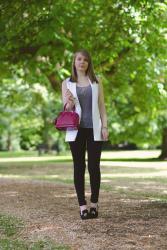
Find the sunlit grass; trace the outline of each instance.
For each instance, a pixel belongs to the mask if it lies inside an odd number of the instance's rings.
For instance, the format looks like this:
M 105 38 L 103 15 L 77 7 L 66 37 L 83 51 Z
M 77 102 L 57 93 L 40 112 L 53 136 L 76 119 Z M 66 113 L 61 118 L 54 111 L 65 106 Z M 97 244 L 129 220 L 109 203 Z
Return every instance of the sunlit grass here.
M 129 152 L 132 157 L 130 158 L 139 157 L 139 151 L 140 153 L 140 158 L 144 158 L 149 156 L 150 157 L 154 156 L 155 157 L 159 155 L 160 151 L 161 150 L 117 150 L 107 151 L 103 150 L 102 152 L 102 156 L 104 155 L 107 157 L 113 156 L 113 154 L 115 158 L 117 158 L 121 155 L 122 157 L 122 154 L 125 158 L 129 158 Z M 38 151 L 29 151 L 24 150 L 20 151 L 1 151 L 0 153 L 0 157 L 9 157 L 26 156 L 31 156 L 38 155 Z M 65 154 L 63 151 L 63 155 L 66 154 L 70 154 L 70 152 L 68 149 Z M 53 152 L 49 154 L 43 154 L 46 155 L 50 155 L 54 154 L 55 151 L 51 151 Z
M 42 155 L 41 156 L 38 155 L 38 151 L 28 151 L 22 150 L 24 151 L 1 151 L 0 154 L 0 158 L 4 158 L 17 157 L 36 157 L 40 156 L 39 157 L 48 156 L 54 156 L 52 157 L 57 156 L 55 157 L 60 156 L 61 158 L 61 155 L 66 156 L 64 155 L 68 155 L 71 153 L 68 151 L 64 152 L 60 152 L 60 155 L 57 155 L 56 151 L 52 151 L 51 153 L 42 153 Z
M 61 152 L 58 156 L 57 153 L 53 151 L 52 153 L 48 154 L 49 153 L 44 153 L 40 156 L 38 155 L 38 151 L 24 151 L 12 152 L 14 151 L 8 152 L 0 152 L 0 161 L 5 162 L 3 161 L 8 161 L 12 162 L 17 161 L 32 161 L 30 162 L 37 161 L 52 161 L 56 162 L 61 161 L 67 161 L 72 160 L 71 154 L 69 150 L 65 151 L 67 152 Z M 160 154 L 160 150 L 139 150 L 123 151 L 119 150 L 115 151 L 104 151 L 103 149 L 102 153 L 101 158 L 104 161 L 151 161 L 161 161 L 157 158 Z

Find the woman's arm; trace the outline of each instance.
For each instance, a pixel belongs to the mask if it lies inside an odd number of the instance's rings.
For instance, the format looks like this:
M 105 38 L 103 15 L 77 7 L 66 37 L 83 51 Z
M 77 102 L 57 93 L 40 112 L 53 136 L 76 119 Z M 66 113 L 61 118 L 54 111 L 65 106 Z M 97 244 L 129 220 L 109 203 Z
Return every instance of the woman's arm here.
M 100 114 L 102 123 L 102 127 L 108 128 L 107 127 L 107 115 L 105 106 L 104 97 L 103 86 L 100 80 L 99 79 L 98 77 L 99 85 L 99 95 L 98 102 Z
M 73 95 L 72 94 L 69 89 L 67 89 L 66 83 L 65 79 L 62 83 L 62 95 L 63 107 L 67 102 L 66 109 L 68 111 L 72 110 L 72 109 L 74 105 L 75 104 Z
M 107 119 L 107 115 L 105 106 L 104 97 L 103 86 L 100 80 L 98 78 L 99 82 L 99 91 L 98 102 L 100 115 L 102 123 L 102 136 L 105 141 L 109 140 L 108 139 L 109 134 L 108 132 Z

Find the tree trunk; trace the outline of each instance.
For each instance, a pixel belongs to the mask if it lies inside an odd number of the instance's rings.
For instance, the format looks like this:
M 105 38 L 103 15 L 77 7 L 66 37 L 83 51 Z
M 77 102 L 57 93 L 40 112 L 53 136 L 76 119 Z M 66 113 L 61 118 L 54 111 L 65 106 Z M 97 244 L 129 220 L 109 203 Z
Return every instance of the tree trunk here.
M 42 115 L 44 123 L 43 134 L 43 142 L 45 146 L 45 153 L 50 153 L 51 151 L 52 144 L 51 139 L 49 133 L 49 123 L 47 119 L 48 119 L 47 113 L 44 109 L 43 111 L 43 114 Z
M 159 157 L 159 159 L 166 160 L 167 160 L 167 128 L 166 126 L 163 130 L 162 135 L 162 142 L 161 149 L 162 149 L 161 153 Z
M 12 132 L 8 131 L 7 136 L 7 141 L 6 142 L 7 146 L 7 150 L 10 151 L 12 150 L 12 146 L 11 133 Z
M 49 80 L 54 91 L 58 91 L 61 92 L 61 86 L 59 82 L 57 81 L 56 76 L 54 73 L 51 73 L 51 74 L 47 76 Z

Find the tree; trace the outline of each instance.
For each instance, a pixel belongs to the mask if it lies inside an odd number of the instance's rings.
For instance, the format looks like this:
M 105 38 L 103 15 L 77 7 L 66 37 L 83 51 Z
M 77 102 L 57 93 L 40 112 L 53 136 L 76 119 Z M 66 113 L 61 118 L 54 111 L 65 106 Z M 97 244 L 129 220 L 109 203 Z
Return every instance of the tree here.
M 166 76 L 166 38 L 165 29 L 167 6 L 165 1 L 147 1 L 143 0 L 139 1 L 134 1 L 130 0 L 122 1 L 114 0 L 110 1 L 106 0 L 80 1 L 71 0 L 67 1 L 62 0 L 60 1 L 45 0 L 38 2 L 34 0 L 30 2 L 16 0 L 13 4 L 9 1 L 1 3 L 2 14 L 1 21 L 1 45 L 0 52 L 2 64 L 0 66 L 3 73 L 2 77 L 11 76 L 11 68 L 15 65 L 24 71 L 24 77 L 33 86 L 34 82 L 40 82 L 40 84 L 60 95 L 60 83 L 63 78 L 69 75 L 71 64 L 72 53 L 79 48 L 87 48 L 92 54 L 96 70 L 100 73 L 104 83 L 107 103 L 107 109 L 109 116 L 110 137 L 112 142 L 129 141 L 134 142 L 142 146 L 157 145 L 161 143 L 161 137 L 166 138 L 166 133 L 163 132 L 166 127 L 166 86 L 165 82 Z M 164 142 L 162 144 L 163 159 L 167 153 Z

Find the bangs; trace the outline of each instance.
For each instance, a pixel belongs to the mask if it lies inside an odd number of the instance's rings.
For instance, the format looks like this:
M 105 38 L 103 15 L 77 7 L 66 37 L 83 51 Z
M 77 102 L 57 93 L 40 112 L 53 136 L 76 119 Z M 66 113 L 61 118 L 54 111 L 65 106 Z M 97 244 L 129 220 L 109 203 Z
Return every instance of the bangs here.
M 80 54 L 84 56 L 89 63 L 90 61 L 90 56 L 88 52 L 84 50 L 80 50 L 82 51 L 77 51 L 75 54 L 75 59 L 77 55 Z

